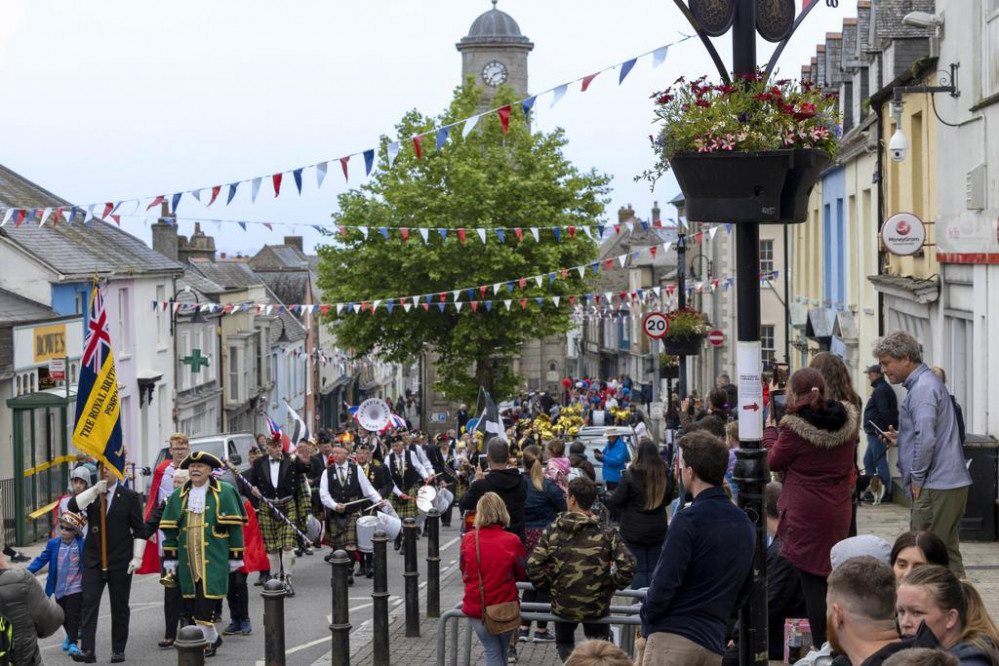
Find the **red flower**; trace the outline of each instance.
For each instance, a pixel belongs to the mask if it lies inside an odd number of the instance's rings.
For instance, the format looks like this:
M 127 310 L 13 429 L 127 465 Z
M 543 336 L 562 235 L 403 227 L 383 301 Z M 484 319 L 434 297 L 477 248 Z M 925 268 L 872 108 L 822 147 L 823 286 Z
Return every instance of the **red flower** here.
M 706 108 L 711 106 L 711 102 L 707 100 L 702 99 L 698 99 L 695 103 L 698 107 Z
M 671 95 L 667 94 L 662 94 L 657 100 L 657 104 L 665 104 L 673 100 L 675 98 Z
M 761 102 L 770 101 L 772 98 L 771 93 L 759 93 L 755 95 L 755 100 Z
M 725 94 L 731 94 L 737 92 L 738 88 L 734 86 L 726 85 L 721 85 L 717 87 L 717 90 Z

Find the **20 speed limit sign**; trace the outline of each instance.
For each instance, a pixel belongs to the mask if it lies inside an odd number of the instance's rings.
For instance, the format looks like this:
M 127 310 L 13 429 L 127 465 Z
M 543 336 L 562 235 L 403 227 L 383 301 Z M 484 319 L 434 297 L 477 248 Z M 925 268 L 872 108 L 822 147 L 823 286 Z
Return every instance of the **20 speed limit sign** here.
M 658 312 L 652 312 L 645 315 L 643 319 L 643 330 L 647 336 L 653 339 L 661 339 L 667 334 L 669 323 L 665 314 Z

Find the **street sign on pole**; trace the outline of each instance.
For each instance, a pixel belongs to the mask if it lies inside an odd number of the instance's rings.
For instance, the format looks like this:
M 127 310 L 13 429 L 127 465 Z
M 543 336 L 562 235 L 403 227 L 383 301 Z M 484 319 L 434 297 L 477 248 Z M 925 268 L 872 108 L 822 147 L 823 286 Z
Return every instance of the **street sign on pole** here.
M 716 329 L 709 332 L 707 339 L 710 344 L 716 347 L 718 347 L 724 344 L 725 338 L 724 332 Z
M 669 326 L 669 322 L 665 314 L 658 312 L 649 312 L 643 319 L 642 325 L 644 333 L 649 337 L 657 340 L 663 338 L 667 333 Z

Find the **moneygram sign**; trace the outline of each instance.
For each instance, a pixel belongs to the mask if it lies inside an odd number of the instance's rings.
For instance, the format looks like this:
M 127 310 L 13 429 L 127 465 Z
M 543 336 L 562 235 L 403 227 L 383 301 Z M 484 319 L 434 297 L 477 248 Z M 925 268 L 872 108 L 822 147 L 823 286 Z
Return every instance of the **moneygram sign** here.
M 895 255 L 906 256 L 916 254 L 924 247 L 926 231 L 922 220 L 910 213 L 897 213 L 889 218 L 882 227 L 880 235 L 885 250 Z

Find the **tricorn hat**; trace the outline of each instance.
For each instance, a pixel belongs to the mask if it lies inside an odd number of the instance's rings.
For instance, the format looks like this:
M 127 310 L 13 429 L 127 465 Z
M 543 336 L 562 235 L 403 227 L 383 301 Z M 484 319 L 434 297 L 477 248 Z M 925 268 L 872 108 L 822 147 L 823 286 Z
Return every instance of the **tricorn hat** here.
M 184 459 L 180 465 L 180 469 L 188 469 L 191 463 L 200 463 L 208 465 L 213 468 L 220 468 L 224 467 L 223 462 L 216 456 L 206 451 L 199 450 L 191 453 Z

